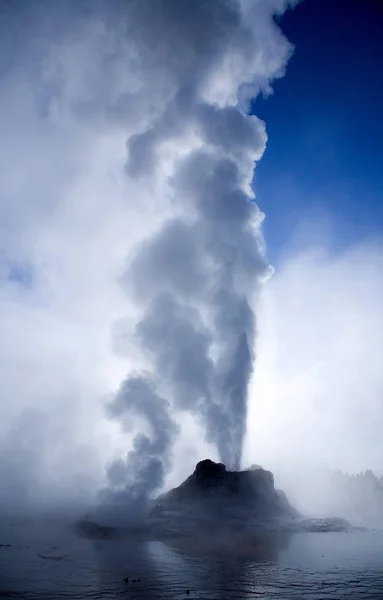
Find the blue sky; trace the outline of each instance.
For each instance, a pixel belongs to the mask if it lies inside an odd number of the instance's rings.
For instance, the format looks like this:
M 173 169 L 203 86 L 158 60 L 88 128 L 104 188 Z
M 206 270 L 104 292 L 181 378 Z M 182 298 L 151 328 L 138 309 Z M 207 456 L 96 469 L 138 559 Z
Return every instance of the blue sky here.
M 294 234 L 302 219 L 326 218 L 330 220 L 337 246 L 343 247 L 367 237 L 379 236 L 383 228 L 383 180 L 382 169 L 383 105 L 383 40 L 382 35 L 383 3 L 378 0 L 306 0 L 282 17 L 281 26 L 288 39 L 295 45 L 295 53 L 288 65 L 286 76 L 274 83 L 274 95 L 256 99 L 253 112 L 266 121 L 269 138 L 267 150 L 256 170 L 255 186 L 258 204 L 266 214 L 265 231 L 271 261 L 275 263 Z

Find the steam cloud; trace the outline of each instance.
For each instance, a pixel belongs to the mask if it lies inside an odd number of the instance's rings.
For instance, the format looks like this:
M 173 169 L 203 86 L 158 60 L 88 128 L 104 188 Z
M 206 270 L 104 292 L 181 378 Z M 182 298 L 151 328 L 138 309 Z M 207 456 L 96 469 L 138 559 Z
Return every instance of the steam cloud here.
M 285 491 L 292 503 L 304 514 L 342 516 L 355 525 L 382 527 L 383 519 L 381 481 L 373 477 L 370 468 L 379 479 L 382 475 L 383 456 L 379 424 L 381 420 L 383 379 L 378 350 L 383 342 L 382 284 L 383 252 L 382 239 L 369 239 L 352 246 L 335 250 L 338 233 L 329 215 L 324 223 L 302 218 L 300 237 L 294 240 L 264 291 L 258 309 L 260 326 L 257 341 L 259 356 L 256 362 L 254 380 L 251 386 L 248 430 L 243 459 L 249 464 L 256 457 L 276 474 L 277 485 Z
M 287 8 L 286 0 L 119 0 L 115 2 L 40 2 L 4 4 L 2 30 L 4 64 L 1 82 L 2 171 L 1 175 L 3 276 L 1 326 L 8 369 L 2 376 L 5 400 L 1 422 L 8 456 L 18 456 L 25 433 L 10 434 L 15 423 L 25 423 L 25 409 L 31 409 L 40 427 L 39 413 L 44 414 L 44 449 L 32 441 L 30 449 L 38 464 L 35 471 L 22 463 L 14 467 L 24 498 L 60 481 L 60 494 L 76 485 L 68 454 L 81 453 L 84 469 L 96 487 L 103 485 L 102 500 L 141 507 L 153 491 L 160 488 L 171 465 L 173 448 L 185 411 L 198 421 L 223 462 L 232 468 L 240 465 L 247 418 L 247 391 L 254 360 L 254 303 L 260 283 L 269 274 L 260 228 L 262 217 L 250 188 L 255 161 L 261 158 L 266 142 L 265 123 L 247 113 L 249 100 L 262 91 L 269 92 L 272 79 L 280 76 L 292 49 L 272 18 Z M 110 423 L 102 415 L 107 395 Z M 110 456 L 105 482 L 101 470 Z M 132 448 L 124 451 L 132 433 Z M 20 37 L 5 33 L 12 27 Z M 21 372 L 25 383 L 11 374 Z M 9 489 L 9 474 L 2 488 Z M 113 345 L 108 337 L 114 331 Z

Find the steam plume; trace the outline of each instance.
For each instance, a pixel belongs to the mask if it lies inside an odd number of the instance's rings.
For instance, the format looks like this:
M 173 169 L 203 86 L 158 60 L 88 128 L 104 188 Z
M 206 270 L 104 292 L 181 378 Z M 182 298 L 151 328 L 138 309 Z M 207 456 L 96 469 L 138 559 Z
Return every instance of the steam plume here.
M 44 1 L 3 5 L 2 57 L 10 57 L 1 81 L 2 172 L 0 190 L 5 227 L 2 239 L 4 256 L 1 329 L 7 350 L 5 361 L 23 372 L 26 383 L 4 374 L 5 402 L 1 421 L 9 455 L 19 455 L 21 438 L 9 433 L 27 408 L 45 416 L 56 449 L 41 444 L 37 470 L 30 483 L 21 461 L 20 476 L 28 490 L 53 481 L 59 471 L 68 489 L 75 487 L 68 452 L 97 457 L 85 465 L 94 486 L 102 485 L 104 502 L 128 497 L 136 507 L 163 483 L 163 476 L 171 466 L 172 450 L 184 411 L 195 417 L 227 466 L 239 467 L 247 416 L 247 388 L 254 361 L 254 302 L 260 282 L 269 273 L 260 230 L 262 218 L 251 190 L 254 164 L 262 155 L 266 141 L 264 122 L 247 114 L 249 98 L 269 89 L 273 78 L 281 76 L 292 49 L 272 18 L 287 7 L 286 0 L 109 0 L 53 3 Z M 112 388 L 118 390 L 108 404 L 109 423 L 102 408 Z M 114 346 L 119 346 L 120 356 L 113 355 L 109 335 L 115 330 Z M 100 472 L 108 461 L 106 483 Z
M 173 3 L 160 3 L 161 9 L 157 17 L 166 31 L 177 28 L 177 33 L 161 42 L 162 63 L 160 68 L 174 60 L 171 76 L 177 75 L 172 96 L 158 106 L 142 132 L 133 134 L 127 141 L 128 158 L 126 172 L 129 178 L 164 191 L 171 208 L 170 214 L 151 235 L 139 244 L 122 280 L 125 289 L 144 310 L 133 333 L 150 368 L 150 377 L 159 382 L 173 409 L 190 411 L 203 425 L 207 440 L 216 446 L 220 459 L 231 468 L 239 468 L 247 419 L 247 390 L 253 365 L 255 322 L 253 302 L 259 283 L 268 273 L 259 229 L 262 217 L 250 189 L 254 163 L 262 155 L 266 140 L 264 123 L 246 113 L 246 94 L 242 94 L 242 107 L 239 103 L 239 77 L 248 60 L 251 83 L 257 75 L 257 64 L 264 27 L 275 33 L 271 10 L 260 27 L 246 12 L 250 3 L 219 2 Z M 154 459 L 161 472 L 160 460 L 168 464 L 171 447 L 167 426 L 173 431 L 173 422 L 168 418 L 161 431 L 161 441 L 154 457 L 150 443 L 127 456 L 126 473 L 135 471 L 137 453 L 147 469 Z M 237 65 L 225 75 L 225 67 L 230 56 L 236 56 Z M 149 32 L 146 19 L 150 19 L 144 1 L 145 35 Z M 162 481 L 154 476 L 150 492 Z M 143 402 L 142 411 L 150 422 L 150 413 Z M 156 32 L 151 41 L 155 48 L 159 46 Z M 135 373 L 122 387 L 137 381 Z M 262 83 L 276 73 L 272 69 Z M 128 400 L 123 409 L 129 410 L 131 405 Z M 186 40 L 189 52 L 184 56 Z M 283 61 L 288 49 L 284 46 Z

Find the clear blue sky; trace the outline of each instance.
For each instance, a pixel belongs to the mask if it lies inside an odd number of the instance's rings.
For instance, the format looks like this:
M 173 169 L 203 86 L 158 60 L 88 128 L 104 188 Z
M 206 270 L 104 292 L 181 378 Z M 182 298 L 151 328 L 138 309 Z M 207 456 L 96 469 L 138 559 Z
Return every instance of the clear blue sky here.
M 256 98 L 253 111 L 266 122 L 269 138 L 268 148 L 256 171 L 255 186 L 258 204 L 266 214 L 265 233 L 271 260 L 278 261 L 279 254 L 294 232 L 300 219 L 325 212 L 330 215 L 337 241 L 342 246 L 383 233 L 383 0 L 305 0 L 294 9 L 285 14 L 281 21 L 283 31 L 295 46 L 295 53 L 288 65 L 286 76 L 274 83 L 274 95 L 264 98 Z

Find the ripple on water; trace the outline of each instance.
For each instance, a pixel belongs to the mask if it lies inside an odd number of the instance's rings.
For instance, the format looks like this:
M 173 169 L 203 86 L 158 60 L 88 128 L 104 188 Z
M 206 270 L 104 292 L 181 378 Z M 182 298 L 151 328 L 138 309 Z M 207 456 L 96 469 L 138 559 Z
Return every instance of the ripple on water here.
M 251 545 L 249 541 L 241 545 L 238 540 L 233 540 L 232 553 L 226 540 L 218 549 L 210 542 L 204 545 L 203 541 L 170 540 L 166 542 L 131 542 L 127 540 L 97 541 L 78 539 L 70 530 L 59 526 L 41 527 L 36 526 L 12 528 L 3 524 L 0 529 L 0 598 L 22 598 L 28 600 L 92 599 L 113 600 L 120 598 L 141 599 L 175 599 L 212 600 L 261 598 L 285 600 L 378 600 L 383 598 L 383 535 L 379 532 L 323 533 L 312 534 L 303 533 L 276 540 L 259 540 Z M 130 582 L 123 582 L 127 576 Z

